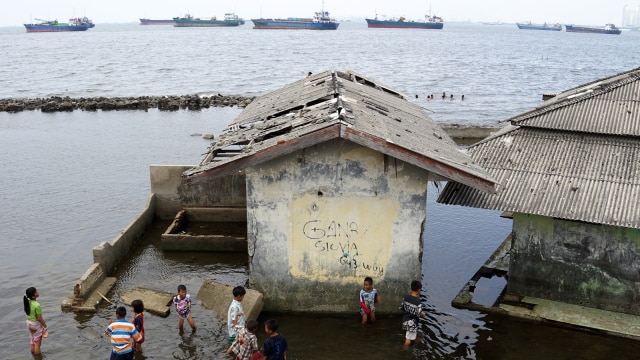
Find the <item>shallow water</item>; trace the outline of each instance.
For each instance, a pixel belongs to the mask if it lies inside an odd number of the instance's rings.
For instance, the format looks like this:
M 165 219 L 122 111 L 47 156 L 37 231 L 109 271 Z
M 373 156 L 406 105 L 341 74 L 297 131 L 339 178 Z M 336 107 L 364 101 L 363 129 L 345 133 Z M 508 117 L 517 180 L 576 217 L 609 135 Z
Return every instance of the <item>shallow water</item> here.
M 278 88 L 313 71 L 351 69 L 405 92 L 439 122 L 490 124 L 539 104 L 541 93 L 558 91 L 637 66 L 638 33 L 626 32 L 618 37 L 584 34 L 522 32 L 509 27 L 468 24 L 447 24 L 442 32 L 369 31 L 361 24 L 352 23 L 335 32 L 255 32 L 248 28 L 214 30 L 100 24 L 84 34 L 27 34 L 17 28 L 0 28 L 0 76 L 3 80 L 0 97 L 71 96 L 128 96 L 203 93 L 258 95 Z M 73 285 L 92 263 L 92 248 L 103 241 L 111 241 L 142 209 L 149 193 L 149 164 L 196 164 L 209 143 L 193 133 L 219 133 L 241 110 L 232 108 L 171 112 L 145 111 L 53 113 L 25 112 L 14 114 L 0 113 L 0 199 L 1 291 L 8 303 L 0 309 L 0 359 L 30 358 L 20 296 L 29 285 L 39 287 L 45 317 L 52 331 L 42 348 L 47 359 L 107 357 L 108 341 L 101 333 L 114 309 L 108 306 L 93 316 L 60 312 L 60 302 L 72 292 Z M 510 221 L 499 217 L 499 212 L 435 204 L 438 188 L 429 187 L 423 266 L 424 297 L 429 319 L 422 324 L 423 338 L 410 352 L 399 352 L 403 337 L 398 318 L 380 317 L 375 324 L 363 327 L 359 324 L 355 299 L 353 316 L 315 317 L 304 314 L 264 314 L 278 319 L 290 345 L 289 359 L 342 359 L 365 355 L 372 359 L 576 359 L 635 359 L 640 350 L 637 342 L 531 324 L 452 308 L 449 302 L 510 231 Z M 134 251 L 118 271 L 119 280 L 111 296 L 116 302 L 118 291 L 140 285 L 171 292 L 182 282 L 196 298 L 193 315 L 199 328 L 195 334 L 177 335 L 175 315 L 165 318 L 146 316 L 148 336 L 143 359 L 225 359 L 224 321 L 197 303 L 197 290 L 206 278 L 239 285 L 247 281 L 245 256 L 161 252 L 150 238 Z M 425 100 L 426 94 L 443 92 L 466 95 L 465 101 Z M 477 298 L 489 303 L 502 287 L 498 278 Z M 400 301 L 381 294 L 382 301 Z M 361 285 L 354 283 L 354 299 Z

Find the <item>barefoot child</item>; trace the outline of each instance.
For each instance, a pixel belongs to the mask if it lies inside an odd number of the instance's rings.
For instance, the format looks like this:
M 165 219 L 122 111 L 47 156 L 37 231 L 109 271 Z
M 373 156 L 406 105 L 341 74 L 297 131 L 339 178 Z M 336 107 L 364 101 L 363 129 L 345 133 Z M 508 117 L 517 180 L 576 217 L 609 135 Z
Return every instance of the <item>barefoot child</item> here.
M 178 294 L 174 296 L 173 300 L 176 310 L 178 314 L 178 325 L 179 331 L 182 335 L 184 319 L 188 319 L 187 320 L 193 332 L 197 329 L 192 318 L 191 313 L 191 296 L 187 292 L 186 285 L 178 285 Z
M 142 351 L 142 344 L 145 340 L 144 325 L 144 315 L 143 313 L 144 309 L 144 305 L 142 300 L 133 300 L 131 304 L 134 313 L 134 317 L 132 321 L 136 329 L 141 335 L 141 340 L 134 343 L 134 350 L 140 352 Z
M 360 292 L 360 313 L 363 325 L 367 323 L 370 318 L 373 323 L 375 320 L 375 305 L 379 300 L 377 289 L 373 288 L 373 281 L 371 277 L 365 277 L 363 285 L 363 288 Z
M 236 332 L 236 338 L 225 354 L 230 354 L 235 353 L 236 356 L 236 360 L 250 360 L 252 356 L 258 349 L 257 337 L 256 337 L 255 333 L 258 327 L 258 321 L 251 319 L 246 322 L 246 328 L 239 325 L 234 325 Z

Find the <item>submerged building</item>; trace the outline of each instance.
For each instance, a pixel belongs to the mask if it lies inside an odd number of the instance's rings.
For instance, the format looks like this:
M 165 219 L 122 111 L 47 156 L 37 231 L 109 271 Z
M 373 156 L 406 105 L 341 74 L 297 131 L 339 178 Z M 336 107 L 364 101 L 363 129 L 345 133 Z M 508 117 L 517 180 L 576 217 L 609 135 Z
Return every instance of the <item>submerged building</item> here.
M 611 322 L 602 330 L 639 337 L 640 331 L 633 324 L 640 310 L 640 68 L 639 68 L 564 91 L 532 110 L 505 120 L 510 123 L 503 131 L 469 147 L 468 154 L 499 183 L 495 193 L 482 192 L 459 182 L 449 182 L 437 200 L 441 203 L 506 211 L 513 219 L 512 231 L 501 251 L 485 265 L 491 267 L 504 261 L 507 280 L 506 290 L 494 307 L 502 312 L 524 314 L 528 317 L 575 324 L 598 329 L 600 320 L 581 323 L 578 318 L 594 309 L 616 313 L 599 313 L 600 318 L 619 319 L 617 314 L 629 314 L 635 317 Z M 553 307 L 553 303 L 574 305 L 562 316 L 541 312 L 544 306 Z M 468 306 L 471 298 L 460 295 L 453 304 Z M 475 282 L 466 287 L 472 292 Z
M 216 207 L 226 205 L 219 186 L 219 180 L 233 175 L 246 189 L 245 196 L 250 287 L 264 293 L 265 309 L 271 311 L 354 312 L 354 299 L 366 276 L 372 276 L 376 288 L 390 298 L 404 295 L 411 280 L 420 279 L 428 180 L 451 180 L 482 192 L 491 192 L 495 186 L 491 176 L 458 148 L 454 141 L 417 106 L 396 90 L 354 72 L 327 71 L 298 81 L 254 100 L 211 145 L 199 165 L 185 171 L 175 193 L 164 196 L 180 206 Z M 385 302 L 378 307 L 379 312 L 398 313 L 397 303 Z

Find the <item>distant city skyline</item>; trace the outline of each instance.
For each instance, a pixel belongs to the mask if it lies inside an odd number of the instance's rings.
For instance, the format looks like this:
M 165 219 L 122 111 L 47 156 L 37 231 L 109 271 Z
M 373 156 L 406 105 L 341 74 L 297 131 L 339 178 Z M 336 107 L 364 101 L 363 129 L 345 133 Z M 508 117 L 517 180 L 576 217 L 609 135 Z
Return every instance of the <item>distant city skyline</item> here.
M 139 18 L 165 19 L 183 15 L 187 13 L 200 17 L 223 16 L 225 12 L 234 12 L 246 19 L 261 17 L 311 17 L 314 12 L 319 10 L 323 7 L 339 20 L 371 18 L 377 14 L 392 17 L 404 16 L 411 20 L 423 19 L 424 14 L 430 13 L 443 17 L 445 22 L 498 22 L 513 23 L 521 21 L 593 25 L 603 25 L 610 22 L 621 26 L 638 25 L 638 15 L 629 14 L 630 8 L 638 8 L 640 1 L 636 4 L 621 0 L 522 0 L 518 1 L 502 0 L 434 0 L 430 1 L 400 0 L 393 1 L 373 0 L 324 1 L 264 0 L 236 0 L 228 2 L 197 0 L 170 1 L 164 0 L 26 0 L 3 4 L 3 10 L 0 14 L 0 26 L 20 26 L 37 18 L 64 21 L 69 18 L 87 16 L 97 24 L 138 22 Z

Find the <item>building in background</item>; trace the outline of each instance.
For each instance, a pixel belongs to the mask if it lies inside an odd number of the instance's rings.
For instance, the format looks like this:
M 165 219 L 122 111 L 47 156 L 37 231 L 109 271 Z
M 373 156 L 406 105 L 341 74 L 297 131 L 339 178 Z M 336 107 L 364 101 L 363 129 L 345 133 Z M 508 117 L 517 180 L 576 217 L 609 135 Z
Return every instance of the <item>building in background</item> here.
M 626 4 L 623 8 L 622 22 L 621 25 L 623 27 L 640 27 L 640 5 L 632 6 Z

